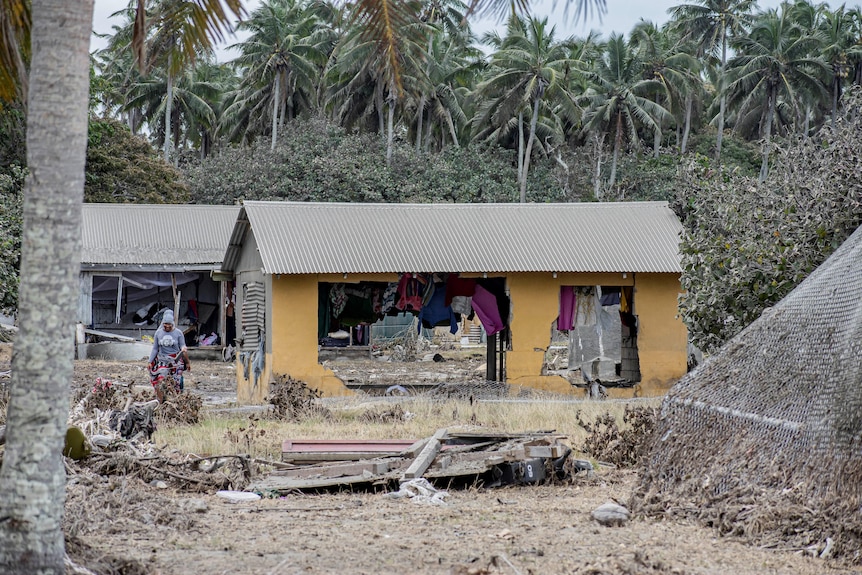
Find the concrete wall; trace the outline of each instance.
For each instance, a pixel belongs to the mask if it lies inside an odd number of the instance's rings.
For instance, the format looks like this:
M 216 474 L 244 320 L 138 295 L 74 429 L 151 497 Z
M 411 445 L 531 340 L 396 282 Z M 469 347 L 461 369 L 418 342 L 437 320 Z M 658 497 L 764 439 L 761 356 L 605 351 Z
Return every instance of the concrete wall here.
M 511 336 L 511 350 L 506 355 L 507 383 L 537 388 L 553 392 L 582 394 L 581 390 L 572 387 L 568 380 L 558 375 L 542 375 L 545 353 L 550 344 L 552 323 L 557 318 L 559 310 L 559 291 L 561 286 L 631 285 L 633 280 L 630 274 L 625 278 L 620 274 L 539 273 L 508 274 L 507 279 L 512 309 Z
M 678 276 L 674 274 L 656 274 L 638 273 L 635 278 L 634 311 L 638 318 L 638 350 L 640 361 L 641 381 L 640 394 L 644 396 L 663 395 L 687 370 L 687 330 L 678 314 L 678 296 L 681 290 Z
M 507 382 L 555 392 L 581 394 L 581 390 L 572 387 L 566 378 L 555 375 L 542 375 L 545 353 L 550 343 L 552 323 L 559 313 L 559 286 L 634 286 L 634 312 L 639 317 L 640 330 L 638 334 L 642 382 L 637 391 L 640 395 L 663 394 L 686 370 L 687 332 L 677 314 L 677 296 L 680 290 L 678 274 L 642 274 L 598 273 L 589 274 L 557 273 L 519 273 L 508 275 L 507 282 L 512 307 L 511 348 L 506 357 Z M 355 274 L 346 278 L 341 275 L 299 275 L 267 277 L 267 346 L 264 371 L 256 387 L 243 373 L 242 363 L 238 360 L 238 401 L 245 403 L 261 403 L 266 401 L 269 381 L 280 375 L 293 377 L 328 396 L 352 393 L 335 374 L 318 363 L 317 320 L 319 283 L 374 281 L 378 282 L 397 281 L 395 274 Z M 614 391 L 613 395 L 631 396 L 634 392 L 630 389 Z M 237 278 L 238 287 L 244 277 L 241 273 Z

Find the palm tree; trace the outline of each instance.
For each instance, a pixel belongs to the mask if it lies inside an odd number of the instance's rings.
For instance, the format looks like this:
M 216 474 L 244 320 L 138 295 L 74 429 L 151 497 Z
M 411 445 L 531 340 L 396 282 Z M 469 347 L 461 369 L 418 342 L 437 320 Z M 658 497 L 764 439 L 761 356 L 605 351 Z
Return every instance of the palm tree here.
M 822 18 L 816 23 L 822 35 L 823 46 L 819 49 L 821 54 L 831 68 L 831 108 L 832 122 L 834 127 L 838 112 L 838 108 L 845 82 L 851 77 L 856 64 L 862 60 L 862 47 L 859 43 L 862 38 L 854 32 L 853 15 L 842 5 L 833 12 L 825 8 L 821 9 Z
M 153 0 L 152 9 L 152 23 L 149 27 L 146 38 L 146 51 L 148 58 L 145 65 L 149 73 L 155 66 L 163 70 L 166 81 L 166 97 L 164 109 L 165 122 L 164 155 L 165 161 L 170 161 L 171 145 L 171 122 L 174 97 L 174 81 L 202 55 L 212 55 L 215 40 L 222 40 L 227 27 L 227 15 L 221 6 L 221 0 Z M 225 0 L 232 10 L 234 5 L 241 11 L 239 0 Z M 137 18 L 141 18 L 141 10 L 145 0 L 139 0 Z M 211 30 L 212 38 L 203 31 L 207 29 Z M 217 12 L 208 12 L 211 8 Z
M 547 19 L 521 19 L 513 15 L 508 24 L 506 37 L 502 39 L 498 49 L 491 55 L 487 78 L 476 87 L 478 97 L 486 100 L 472 121 L 479 129 L 475 138 L 486 139 L 490 136 L 507 136 L 513 128 L 517 129 L 520 202 L 526 202 L 526 189 L 532 149 L 537 139 L 540 108 L 558 103 L 570 111 L 574 108 L 572 95 L 568 90 L 570 77 L 577 74 L 581 63 L 571 59 L 570 41 L 557 42 L 554 37 L 555 27 L 548 28 Z M 524 144 L 524 114 L 529 114 L 529 136 Z
M 439 52 L 442 42 L 446 44 L 445 58 L 450 62 L 458 47 L 466 47 L 471 40 L 471 34 L 465 18 L 466 6 L 461 0 L 430 0 L 423 5 L 420 19 L 429 25 L 428 30 L 425 73 L 419 85 L 420 95 L 416 110 L 416 131 L 415 140 L 417 153 L 421 148 L 426 105 L 430 91 L 437 91 L 437 84 L 431 79 L 433 67 L 441 62 L 438 58 L 444 54 L 434 54 L 435 50 Z M 442 67 L 437 66 L 436 75 L 439 76 Z M 439 108 L 435 112 L 440 112 Z
M 184 71 L 182 75 L 172 80 L 152 76 L 135 84 L 130 88 L 125 108 L 132 110 L 141 110 L 148 122 L 155 141 L 164 145 L 162 139 L 172 137 L 170 148 L 176 150 L 184 140 L 198 136 L 194 132 L 201 129 L 214 130 L 216 125 L 216 111 L 213 104 L 217 107 L 221 92 L 221 84 L 205 79 L 204 72 L 211 63 L 204 63 L 204 65 Z M 173 85 L 169 98 L 172 102 L 170 121 L 166 126 L 167 115 L 165 111 L 169 104 L 168 85 Z
M 595 68 L 586 75 L 592 85 L 581 98 L 585 109 L 583 131 L 597 135 L 597 141 L 601 142 L 609 135 L 613 140 L 613 155 L 608 187 L 614 187 L 619 154 L 626 140 L 632 142 L 637 140 L 638 128 L 643 127 L 654 133 L 660 129 L 660 122 L 670 118 L 670 112 L 659 103 L 652 101 L 649 96 L 665 89 L 663 83 L 654 78 L 643 78 L 641 61 L 622 35 L 612 34 L 605 47 L 605 51 L 597 62 Z M 597 169 L 596 189 L 598 198 L 600 187 Z
M 669 9 L 677 29 L 697 42 L 699 55 L 717 57 L 719 64 L 717 93 L 719 97 L 719 110 L 717 121 L 716 161 L 720 162 L 723 135 L 725 120 L 726 99 L 725 92 L 725 70 L 727 63 L 727 53 L 730 39 L 744 31 L 745 26 L 750 14 L 756 3 L 755 0 L 694 0 L 695 4 L 684 4 Z
M 825 61 L 818 56 L 820 41 L 818 37 L 806 33 L 794 22 L 789 10 L 772 10 L 761 14 L 756 18 L 748 35 L 736 39 L 733 45 L 738 55 L 729 62 L 728 72 L 732 79 L 728 87 L 728 97 L 739 109 L 739 116 L 756 113 L 760 119 L 761 135 L 764 140 L 760 181 L 764 181 L 768 174 L 768 164 L 773 123 L 780 98 L 788 106 L 798 111 L 803 94 L 825 94 L 824 79 L 829 77 L 830 70 Z
M 269 0 L 252 13 L 248 19 L 238 25 L 238 29 L 252 33 L 246 40 L 231 47 L 239 50 L 240 54 L 232 63 L 242 72 L 243 80 L 240 90 L 245 92 L 239 102 L 258 101 L 263 98 L 271 102 L 271 110 L 268 116 L 271 123 L 271 149 L 275 148 L 280 117 L 282 123 L 294 115 L 294 107 L 301 103 L 308 108 L 316 108 L 317 83 L 322 73 L 322 68 L 334 44 L 334 32 L 327 24 L 332 18 L 333 6 L 319 2 L 310 3 L 294 0 Z M 262 91 L 260 95 L 253 95 L 254 91 Z
M 29 77 L 27 128 L 28 181 L 24 195 L 18 318 L 19 326 L 12 363 L 4 459 L 0 472 L 0 508 L 4 517 L 0 524 L 0 571 L 11 575 L 38 574 L 62 575 L 66 572 L 62 523 L 65 492 L 65 472 L 62 449 L 68 415 L 68 384 L 72 376 L 74 351 L 71 345 L 77 301 L 81 223 L 88 120 L 89 44 L 93 10 L 92 0 L 63 2 L 32 0 L 33 28 L 0 37 L 1 51 L 14 49 L 7 43 L 32 34 L 33 51 Z M 202 32 L 211 34 L 227 21 L 220 0 L 199 0 L 207 19 L 200 23 Z M 28 0 L 6 0 L 2 12 L 22 14 Z M 3 64 L 5 82 L 19 78 L 18 71 Z M 243 12 L 238 0 L 225 0 L 237 16 Z M 6 83 L 4 90 L 15 89 Z
M 683 141 L 686 141 L 690 126 L 693 95 L 695 88 L 700 82 L 698 75 L 700 68 L 698 60 L 684 46 L 681 40 L 669 26 L 659 30 L 653 23 L 641 20 L 631 32 L 630 46 L 637 54 L 642 63 L 644 79 L 655 79 L 661 86 L 654 96 L 654 100 L 678 116 L 683 115 L 684 130 Z M 654 157 L 658 158 L 660 146 L 662 123 L 659 119 L 659 129 L 654 134 Z M 682 146 L 684 154 L 685 143 Z
M 343 125 L 358 125 L 374 131 L 374 124 L 370 119 L 377 115 L 377 133 L 386 134 L 387 143 L 386 150 L 387 163 L 391 162 L 394 140 L 396 110 L 400 109 L 406 91 L 418 94 L 417 86 L 423 73 L 425 53 L 424 46 L 429 27 L 418 18 L 418 3 L 404 2 L 390 7 L 397 11 L 393 16 L 397 25 L 394 29 L 387 26 L 378 31 L 362 12 L 362 5 L 357 4 L 349 17 L 350 25 L 344 37 L 335 48 L 335 64 L 328 69 L 326 106 L 333 116 L 339 119 Z M 391 30 L 395 35 L 382 45 L 376 38 L 376 34 Z
M 463 39 L 457 36 L 439 34 L 431 38 L 425 72 L 419 82 L 419 101 L 416 107 L 413 137 L 417 152 L 423 148 L 428 151 L 434 139 L 437 149 L 442 149 L 447 135 L 453 146 L 458 147 L 463 138 L 469 137 L 469 124 L 466 109 L 471 89 L 484 66 L 484 55 L 478 48 L 465 44 Z
M 127 124 L 133 134 L 138 134 L 144 119 L 141 109 L 133 109 L 128 106 L 129 91 L 134 84 L 144 81 L 144 77 L 136 65 L 132 47 L 136 14 L 134 7 L 130 7 L 111 14 L 112 18 L 119 16 L 125 18 L 121 24 L 113 26 L 113 34 L 109 35 L 106 47 L 94 54 L 94 65 L 102 81 L 104 88 L 99 95 L 101 111 L 104 116 L 120 119 Z
M 27 157 L 30 174 L 24 196 L 19 301 L 19 333 L 16 340 L 7 419 L 7 440 L 3 464 L 0 468 L 0 505 L 4 519 L 0 524 L 0 571 L 11 574 L 38 573 L 64 574 L 64 542 L 62 524 L 66 474 L 61 451 L 68 412 L 68 384 L 72 376 L 72 346 L 79 264 L 81 206 L 83 195 L 88 109 L 88 47 L 92 18 L 92 2 L 64 3 L 33 1 L 32 33 L 34 42 L 29 82 Z

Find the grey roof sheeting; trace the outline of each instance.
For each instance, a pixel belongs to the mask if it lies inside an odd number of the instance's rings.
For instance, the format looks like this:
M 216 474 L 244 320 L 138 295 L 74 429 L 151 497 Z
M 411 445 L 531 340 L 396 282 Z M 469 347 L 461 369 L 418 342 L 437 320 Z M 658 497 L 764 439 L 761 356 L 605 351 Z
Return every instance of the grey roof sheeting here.
M 665 202 L 568 203 L 562 204 L 374 204 L 247 201 L 239 215 L 222 268 L 231 272 L 238 261 L 240 244 L 249 227 L 253 230 L 266 274 L 428 272 L 650 272 L 681 273 L 679 243 L 682 225 Z
M 83 204 L 81 264 L 85 267 L 128 266 L 141 266 L 216 268 L 220 267 L 240 206 L 142 204 Z

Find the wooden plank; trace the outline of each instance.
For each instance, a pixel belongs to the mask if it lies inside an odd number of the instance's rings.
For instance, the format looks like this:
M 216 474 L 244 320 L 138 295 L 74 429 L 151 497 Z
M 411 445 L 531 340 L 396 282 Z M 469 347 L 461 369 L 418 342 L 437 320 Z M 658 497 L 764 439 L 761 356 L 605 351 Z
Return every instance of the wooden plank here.
M 401 452 L 401 456 L 415 458 L 422 450 L 428 442 L 429 438 L 425 437 L 416 441 L 407 448 Z
M 440 452 L 442 445 L 442 440 L 447 436 L 448 430 L 445 428 L 440 428 L 429 440 L 418 456 L 414 460 L 408 468 L 402 475 L 402 481 L 421 477 L 431 464 L 436 456 Z
M 295 490 L 324 488 L 374 482 L 395 479 L 392 474 L 377 476 L 369 474 L 361 474 L 359 475 L 347 476 L 332 478 L 306 478 L 284 477 L 270 475 L 249 485 L 247 489 L 254 490 L 288 491 Z
M 390 470 L 390 463 L 387 461 L 361 461 L 361 462 L 330 465 L 323 465 L 307 466 L 285 470 L 274 471 L 272 475 L 283 477 L 306 478 L 333 478 L 347 476 L 362 475 L 366 472 L 376 475 L 384 474 Z
M 309 452 L 313 451 L 326 452 L 338 452 L 357 451 L 370 452 L 374 451 L 387 452 L 399 452 L 403 449 L 411 446 L 416 442 L 411 439 L 402 440 L 398 439 L 362 440 L 340 439 L 289 439 L 282 442 L 282 452 Z
M 326 462 L 355 461 L 401 455 L 400 451 L 391 452 L 369 451 L 340 451 L 336 452 L 288 452 L 282 453 L 282 462 Z
M 487 451 L 481 451 L 461 453 L 454 456 L 453 460 L 459 462 L 486 461 L 490 459 L 495 461 L 489 465 L 495 465 L 507 461 L 513 461 L 522 460 L 527 458 L 525 450 L 522 445 L 521 447 L 513 447 L 499 450 Z
M 126 336 L 96 330 L 90 329 L 84 329 L 85 333 L 97 336 L 111 339 L 115 339 L 119 341 L 128 342 L 132 342 L 139 341 L 134 338 Z
M 565 451 L 565 446 L 558 444 L 548 445 L 543 446 L 535 445 L 525 447 L 527 458 L 549 458 L 556 459 L 564 455 Z

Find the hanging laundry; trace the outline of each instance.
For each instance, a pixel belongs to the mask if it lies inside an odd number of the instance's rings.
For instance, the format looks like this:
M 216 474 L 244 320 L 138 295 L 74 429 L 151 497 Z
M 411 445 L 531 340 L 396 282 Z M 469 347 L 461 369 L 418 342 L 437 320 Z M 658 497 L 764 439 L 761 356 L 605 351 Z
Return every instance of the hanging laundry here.
M 593 287 L 579 288 L 577 295 L 577 311 L 575 324 L 578 326 L 595 326 L 598 320 L 598 310 L 600 306 L 599 300 Z
M 472 302 L 472 296 L 454 296 L 451 301 L 451 307 L 454 313 L 463 315 L 464 316 L 469 316 L 473 313 Z M 475 292 L 475 285 L 472 291 Z
M 620 288 L 614 287 L 602 287 L 602 295 L 600 299 L 601 306 L 607 306 L 616 305 L 620 304 Z
M 475 291 L 476 283 L 476 279 L 462 278 L 453 273 L 448 275 L 446 282 L 446 292 L 445 305 L 451 305 L 454 298 L 461 296 L 472 297 Z
M 383 314 L 387 314 L 396 306 L 396 297 L 398 293 L 399 282 L 388 282 L 382 294 L 381 312 Z
M 427 278 L 420 274 L 404 274 L 399 281 L 397 293 L 399 297 L 395 308 L 404 311 L 420 311 L 423 297 L 427 283 Z
M 332 285 L 330 292 L 330 300 L 332 304 L 331 309 L 332 315 L 336 318 L 340 316 L 347 302 L 348 297 L 345 291 L 345 285 L 342 283 L 337 283 Z
M 423 306 L 418 315 L 419 321 L 420 319 L 418 328 L 420 332 L 422 327 L 431 327 L 448 322 L 450 329 L 450 333 L 455 334 L 458 330 L 458 322 L 453 311 L 451 306 L 444 305 L 446 292 L 442 283 L 435 288 L 431 298 L 426 305 Z
M 573 286 L 561 286 L 559 297 L 559 313 L 557 321 L 557 330 L 562 331 L 568 331 L 574 329 L 574 314 L 576 307 L 577 298 Z
M 628 313 L 632 311 L 633 292 L 633 288 L 630 286 L 626 286 L 621 288 L 620 304 L 620 313 Z
M 477 285 L 472 300 L 472 306 L 480 320 L 487 334 L 492 335 L 499 332 L 506 327 L 501 318 L 496 296 L 480 285 Z

